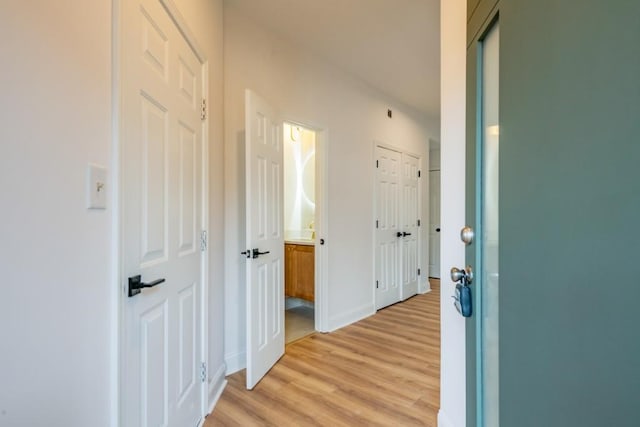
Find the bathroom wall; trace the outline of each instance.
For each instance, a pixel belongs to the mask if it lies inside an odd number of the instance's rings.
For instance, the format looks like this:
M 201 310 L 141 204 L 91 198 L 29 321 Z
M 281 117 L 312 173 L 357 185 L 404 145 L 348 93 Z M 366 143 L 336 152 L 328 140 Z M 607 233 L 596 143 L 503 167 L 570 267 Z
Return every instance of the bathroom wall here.
M 285 240 L 312 239 L 315 216 L 315 142 L 316 136 L 314 131 L 286 123 L 283 127 L 284 165 L 284 198 Z

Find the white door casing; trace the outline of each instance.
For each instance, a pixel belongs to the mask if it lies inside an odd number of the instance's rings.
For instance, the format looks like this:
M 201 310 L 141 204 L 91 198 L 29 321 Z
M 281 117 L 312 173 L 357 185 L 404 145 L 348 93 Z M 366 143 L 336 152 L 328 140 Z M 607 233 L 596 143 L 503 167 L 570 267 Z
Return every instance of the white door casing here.
M 401 300 L 401 273 L 400 268 L 401 252 L 400 237 L 396 234 L 400 232 L 401 220 L 400 216 L 401 184 L 401 153 L 378 146 L 376 146 L 376 210 L 375 249 L 376 309 L 380 309 Z
M 247 355 L 246 388 L 252 389 L 284 353 L 284 274 L 283 155 L 281 124 L 274 109 L 264 100 L 248 89 L 245 98 L 246 128 L 246 229 L 247 247 L 246 293 Z M 253 250 L 266 253 L 257 257 L 253 256 Z
M 412 296 L 417 294 L 420 275 L 419 259 L 420 253 L 419 243 L 420 199 L 420 159 L 410 154 L 402 153 L 402 199 L 400 204 L 401 208 L 402 221 L 401 225 L 403 236 L 401 239 L 402 243 L 401 257 L 402 261 L 402 285 L 401 298 L 404 300 Z
M 440 170 L 434 170 L 429 172 L 429 254 L 429 276 L 436 278 L 440 278 L 440 203 L 441 192 L 440 185 Z
M 203 186 L 206 164 L 203 125 L 200 111 L 203 93 L 203 65 L 159 0 L 122 1 L 121 52 L 121 123 L 122 281 L 124 285 L 122 301 L 120 388 L 120 423 L 124 426 L 196 426 L 202 419 L 203 385 L 201 375 L 205 337 L 202 333 L 202 321 L 205 263 L 200 238 L 206 219 Z M 127 295 L 127 278 L 141 274 L 144 283 L 163 278 L 165 282 L 131 297 Z

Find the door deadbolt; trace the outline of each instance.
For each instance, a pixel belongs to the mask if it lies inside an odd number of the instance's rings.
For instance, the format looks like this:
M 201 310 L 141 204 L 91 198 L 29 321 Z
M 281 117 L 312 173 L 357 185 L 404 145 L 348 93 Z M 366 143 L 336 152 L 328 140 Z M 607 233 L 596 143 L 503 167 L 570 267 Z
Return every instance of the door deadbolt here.
M 468 226 L 466 226 L 461 229 L 460 236 L 461 240 L 466 244 L 464 245 L 469 245 L 473 242 L 475 235 L 474 229 Z

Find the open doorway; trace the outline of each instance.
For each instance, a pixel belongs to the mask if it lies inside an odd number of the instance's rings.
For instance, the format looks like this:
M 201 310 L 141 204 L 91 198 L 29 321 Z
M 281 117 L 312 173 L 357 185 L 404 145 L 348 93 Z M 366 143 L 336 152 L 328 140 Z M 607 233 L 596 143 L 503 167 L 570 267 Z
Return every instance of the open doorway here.
M 315 332 L 316 304 L 315 286 L 316 257 L 315 253 L 316 237 L 316 140 L 317 136 L 315 131 L 297 124 L 285 122 L 283 126 L 284 178 L 284 220 L 285 262 L 285 343 L 290 343 Z

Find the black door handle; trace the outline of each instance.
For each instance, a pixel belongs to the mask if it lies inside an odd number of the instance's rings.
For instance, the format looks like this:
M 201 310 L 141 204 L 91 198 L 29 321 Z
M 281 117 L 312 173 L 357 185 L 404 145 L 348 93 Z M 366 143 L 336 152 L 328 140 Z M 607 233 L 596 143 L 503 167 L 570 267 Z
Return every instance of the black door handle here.
M 129 278 L 128 281 L 128 296 L 132 297 L 140 293 L 143 288 L 150 288 L 158 285 L 166 281 L 164 278 L 158 279 L 152 282 L 148 283 L 143 283 L 141 280 L 141 275 L 137 275 Z
M 320 241 L 320 245 L 324 245 L 325 244 L 325 240 L 321 238 Z
M 440 228 L 435 228 L 437 229 L 434 231 L 439 232 L 442 230 Z
M 252 258 L 255 259 L 259 257 L 261 255 L 269 254 L 270 252 L 271 251 L 260 252 L 258 248 L 254 248 L 253 250 L 252 248 Z
M 412 233 L 403 232 L 402 235 L 404 237 L 412 235 L 410 234 Z
M 396 236 L 398 237 L 402 237 L 403 235 L 403 233 L 401 232 L 397 232 Z

